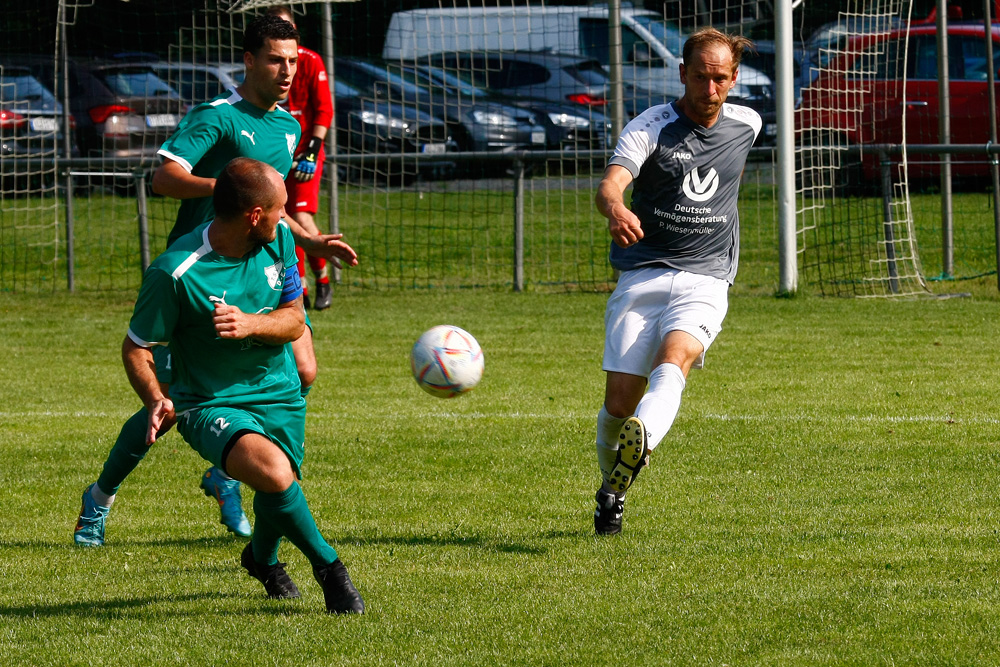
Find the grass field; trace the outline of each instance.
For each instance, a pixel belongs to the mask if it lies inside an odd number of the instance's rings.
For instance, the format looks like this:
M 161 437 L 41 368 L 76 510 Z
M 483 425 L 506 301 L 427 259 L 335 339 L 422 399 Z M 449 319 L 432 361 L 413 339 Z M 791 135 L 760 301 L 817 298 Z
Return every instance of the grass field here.
M 298 601 L 269 601 L 236 562 L 243 544 L 217 524 L 217 509 L 196 487 L 204 464 L 174 432 L 158 443 L 119 493 L 102 550 L 80 550 L 70 540 L 82 490 L 94 479 L 121 423 L 137 406 L 118 360 L 132 295 L 0 296 L 0 452 L 0 665 L 166 664 L 343 665 L 534 664 L 560 665 L 731 664 L 971 665 L 1000 662 L 1000 543 L 996 472 L 997 302 L 980 299 L 893 302 L 833 299 L 733 297 L 724 333 L 710 351 L 706 370 L 692 372 L 677 423 L 630 494 L 622 536 L 595 538 L 591 516 L 598 475 L 591 443 L 604 380 L 600 368 L 604 296 L 596 294 L 525 294 L 479 291 L 339 292 L 332 309 L 314 316 L 321 375 L 310 397 L 305 490 L 324 534 L 336 545 L 369 606 L 365 617 L 329 617 L 305 559 L 289 545 L 281 553 L 304 595 Z M 407 350 L 421 330 L 445 321 L 475 333 L 487 354 L 485 380 L 473 393 L 450 401 L 428 397 L 409 378 Z

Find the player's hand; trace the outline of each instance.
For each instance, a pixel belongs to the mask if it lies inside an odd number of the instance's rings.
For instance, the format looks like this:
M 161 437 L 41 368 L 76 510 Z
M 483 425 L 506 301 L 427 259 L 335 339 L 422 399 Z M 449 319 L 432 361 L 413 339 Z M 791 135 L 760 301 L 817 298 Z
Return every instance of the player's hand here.
M 238 307 L 216 302 L 213 317 L 213 322 L 217 334 L 220 338 L 237 340 L 241 340 L 251 335 L 251 324 L 248 317 Z
M 639 219 L 623 204 L 617 204 L 612 210 L 612 214 L 609 220 L 609 231 L 614 243 L 623 248 L 627 248 L 638 242 L 644 235 Z
M 342 263 L 352 267 L 358 265 L 357 254 L 346 242 L 341 241 L 343 234 L 315 235 L 310 240 L 310 247 L 304 249 L 310 256 L 321 257 L 331 262 L 338 268 L 342 268 Z
M 315 175 L 320 148 L 322 147 L 322 140 L 315 136 L 313 136 L 308 143 L 306 149 L 294 158 L 293 168 L 296 179 L 301 182 L 306 182 L 312 179 Z
M 170 428 L 176 421 L 176 417 L 172 401 L 166 396 L 155 401 L 147 408 L 149 415 L 147 426 L 146 442 L 147 446 L 152 445 L 158 437 L 159 433 L 164 432 Z

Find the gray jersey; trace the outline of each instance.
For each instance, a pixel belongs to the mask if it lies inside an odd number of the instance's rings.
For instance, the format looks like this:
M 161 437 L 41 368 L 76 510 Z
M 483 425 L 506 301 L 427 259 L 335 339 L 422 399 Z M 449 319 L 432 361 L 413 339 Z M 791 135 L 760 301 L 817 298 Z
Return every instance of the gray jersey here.
M 718 121 L 709 129 L 690 120 L 673 103 L 650 108 L 631 121 L 624 129 L 609 164 L 623 166 L 633 175 L 632 210 L 641 222 L 644 238 L 627 249 L 612 243 L 610 257 L 612 265 L 620 271 L 646 266 L 660 265 L 733 282 L 737 271 L 739 246 L 739 228 L 737 202 L 740 179 L 749 151 L 762 125 L 761 117 L 752 109 L 724 103 Z

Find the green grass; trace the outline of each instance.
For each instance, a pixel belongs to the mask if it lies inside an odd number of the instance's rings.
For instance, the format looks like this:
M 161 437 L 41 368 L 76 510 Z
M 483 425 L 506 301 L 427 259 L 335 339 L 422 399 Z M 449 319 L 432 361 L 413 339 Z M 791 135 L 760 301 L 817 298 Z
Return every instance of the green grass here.
M 514 204 L 508 183 L 484 182 L 479 190 L 444 182 L 430 183 L 427 191 L 384 191 L 347 186 L 339 192 L 341 230 L 360 256 L 359 266 L 344 273 L 344 286 L 359 289 L 513 287 Z M 605 220 L 595 212 L 590 180 L 582 178 L 578 181 L 527 180 L 524 207 L 524 281 L 528 291 L 606 291 L 614 285 L 607 259 L 609 244 Z M 954 198 L 954 275 L 943 276 L 940 200 L 936 195 L 912 195 L 911 202 L 920 258 L 933 293 L 970 292 L 980 296 L 997 296 L 995 237 L 991 196 L 981 193 L 961 193 Z M 0 202 L 0 291 L 14 293 L 63 291 L 66 286 L 65 210 L 55 199 L 23 198 Z M 81 291 L 135 290 L 141 275 L 135 199 L 98 191 L 74 198 L 76 288 Z M 801 291 L 817 294 L 816 279 L 859 285 L 880 239 L 880 199 L 847 199 L 825 209 L 821 217 L 829 221 L 822 234 L 804 233 L 798 242 L 809 249 L 799 256 Z M 734 293 L 772 295 L 779 287 L 777 206 L 775 188 L 756 171 L 740 189 L 741 242 L 739 274 Z M 149 197 L 150 255 L 161 252 L 176 214 L 176 200 Z M 847 209 L 866 216 L 867 224 L 847 224 Z M 317 218 L 324 227 L 328 218 L 325 198 Z M 860 249 L 859 237 L 866 238 L 864 250 Z
M 745 664 L 964 665 L 1000 662 L 1000 545 L 996 474 L 996 302 L 980 299 L 890 302 L 840 299 L 733 297 L 724 333 L 709 352 L 706 370 L 692 372 L 677 422 L 630 494 L 623 535 L 606 540 L 593 536 L 591 513 L 598 476 L 591 443 L 604 380 L 600 365 L 605 297 L 597 294 L 524 294 L 480 291 L 337 292 L 333 309 L 313 316 L 321 374 L 309 400 L 305 489 L 323 532 L 339 550 L 369 606 L 364 617 L 336 618 L 322 613 L 322 595 L 301 555 L 287 544 L 281 554 L 303 594 L 299 601 L 270 601 L 236 563 L 244 542 L 228 537 L 196 482 L 205 465 L 174 431 L 157 444 L 122 489 L 109 521 L 106 548 L 82 551 L 70 543 L 81 491 L 96 476 L 121 423 L 137 407 L 118 358 L 132 303 L 123 296 L 0 296 L 0 453 L 0 664 L 550 665 Z M 428 397 L 408 377 L 408 348 L 423 329 L 446 321 L 475 333 L 487 354 L 485 379 L 473 393 L 450 401 Z

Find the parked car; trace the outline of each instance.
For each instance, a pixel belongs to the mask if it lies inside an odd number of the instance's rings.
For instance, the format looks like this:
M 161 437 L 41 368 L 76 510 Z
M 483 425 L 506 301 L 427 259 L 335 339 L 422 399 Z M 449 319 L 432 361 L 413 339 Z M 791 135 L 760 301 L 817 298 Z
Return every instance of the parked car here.
M 800 141 L 842 145 L 863 144 L 901 144 L 904 140 L 904 117 L 905 113 L 906 142 L 932 144 L 939 141 L 938 118 L 942 110 L 938 94 L 936 25 L 910 25 L 908 42 L 906 28 L 895 28 L 885 32 L 853 37 L 838 60 L 803 91 L 802 105 L 795 115 Z M 988 69 L 1000 70 L 1000 25 L 992 26 L 993 64 L 987 63 L 984 28 L 982 24 L 950 23 L 948 27 L 950 80 L 951 142 L 957 144 L 986 144 L 989 140 Z M 938 178 L 940 156 L 911 154 L 907 157 L 911 182 Z M 957 179 L 987 177 L 989 161 L 986 156 L 962 156 L 961 160 L 954 160 L 952 170 Z M 846 183 L 878 183 L 880 174 L 877 156 L 868 151 Z M 904 50 L 908 50 L 905 62 L 905 86 L 903 64 Z
M 549 7 L 540 5 L 491 7 L 479 3 L 478 7 L 437 7 L 396 12 L 391 18 L 385 37 L 382 56 L 388 61 L 424 62 L 428 55 L 449 52 L 480 52 L 512 51 L 561 53 L 594 60 L 606 67 L 610 64 L 609 23 L 610 11 L 607 3 Z M 685 37 L 677 23 L 665 19 L 663 12 L 624 5 L 620 9 L 623 79 L 638 89 L 652 91 L 656 97 L 671 100 L 682 96 L 685 88 L 676 75 L 682 59 L 682 47 Z M 752 104 L 767 103 L 763 96 L 773 83 L 764 75 L 747 66 L 731 94 Z M 737 9 L 745 26 L 751 15 L 741 9 Z
M 242 62 L 238 63 L 219 62 L 215 63 L 174 63 L 159 61 L 145 63 L 177 92 L 189 108 L 213 98 L 221 93 L 242 83 L 245 73 L 245 68 Z
M 447 160 L 447 153 L 457 150 L 457 145 L 449 133 L 449 128 L 445 122 L 413 107 L 367 97 L 358 89 L 339 79 L 334 81 L 334 97 L 337 144 L 339 150 L 348 153 L 399 153 L 418 154 L 425 157 L 418 163 L 419 173 L 428 177 L 444 175 L 454 169 L 454 162 Z M 418 173 L 411 165 L 381 164 L 376 166 L 341 168 L 340 175 L 348 181 L 377 179 L 405 183 L 414 179 Z
M 467 151 L 508 151 L 518 149 L 545 148 L 547 134 L 533 112 L 523 108 L 509 105 L 492 99 L 470 97 L 438 86 L 423 85 L 398 67 L 392 67 L 387 64 L 355 58 L 340 58 L 335 61 L 335 79 L 346 82 L 370 98 L 415 108 L 445 121 L 460 150 Z
M 141 157 L 155 158 L 156 152 L 177 126 L 184 113 L 184 104 L 177 92 L 155 74 L 148 66 L 141 64 L 99 60 L 76 61 L 70 60 L 68 66 L 70 110 L 76 120 L 77 144 L 81 155 L 111 158 Z M 46 57 L 22 57 L 11 62 L 29 69 L 36 78 L 45 83 L 56 82 L 54 59 Z M 54 87 L 57 99 L 62 97 L 60 80 Z
M 607 117 L 593 107 L 584 108 L 569 102 L 514 98 L 506 98 L 510 104 L 528 109 L 534 113 L 546 129 L 546 148 L 553 150 L 597 150 L 610 148 L 611 124 Z M 467 96 L 473 99 L 491 99 L 495 94 L 441 68 L 427 65 L 398 65 L 400 71 L 425 83 L 443 88 L 450 94 Z
M 63 106 L 56 99 L 52 92 L 43 85 L 24 67 L 10 66 L 0 61 L 0 156 L 27 156 L 46 157 L 66 155 L 63 129 L 64 125 Z M 71 130 L 75 128 L 75 122 L 71 115 L 69 119 Z M 75 143 L 69 152 L 75 151 Z

